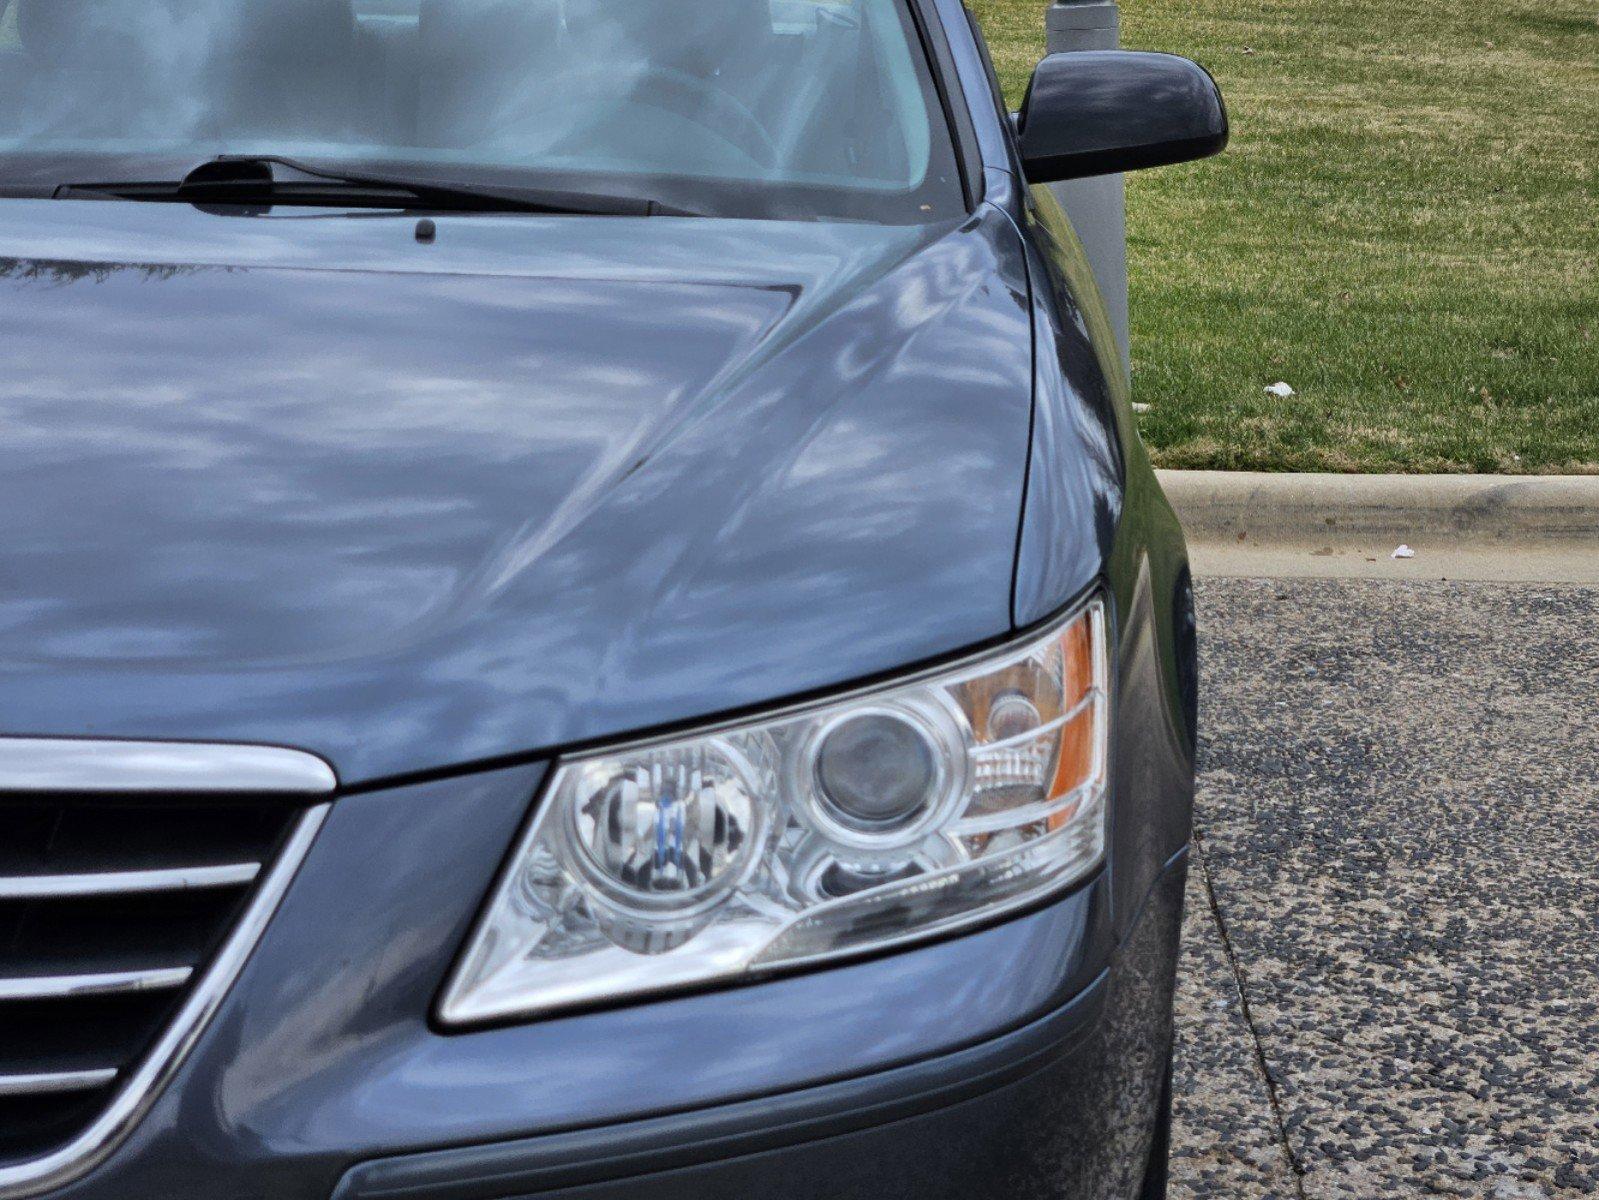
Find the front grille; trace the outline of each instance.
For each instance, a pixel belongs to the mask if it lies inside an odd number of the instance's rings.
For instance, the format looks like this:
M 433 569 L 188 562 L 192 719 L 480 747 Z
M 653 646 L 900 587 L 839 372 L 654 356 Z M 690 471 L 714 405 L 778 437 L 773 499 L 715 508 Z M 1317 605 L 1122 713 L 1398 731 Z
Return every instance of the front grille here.
M 218 778 L 209 793 L 191 771 L 167 792 L 147 789 L 172 763 L 152 773 L 145 765 L 94 790 L 82 790 L 82 771 L 69 772 L 72 790 L 43 789 L 24 771 L 28 792 L 0 792 L 0 1198 L 55 1185 L 93 1163 L 128 1127 L 194 1035 L 247 953 L 323 812 L 292 796 L 239 792 Z M 6 752 L 22 743 L 0 738 L 0 782 L 7 780 Z
M 148 1048 L 185 998 L 193 981 L 235 923 L 264 864 L 273 859 L 297 812 L 283 804 L 216 804 L 137 802 L 82 796 L 41 800 L 0 800 L 0 1162 L 34 1156 L 68 1139 L 105 1105 L 121 1076 Z

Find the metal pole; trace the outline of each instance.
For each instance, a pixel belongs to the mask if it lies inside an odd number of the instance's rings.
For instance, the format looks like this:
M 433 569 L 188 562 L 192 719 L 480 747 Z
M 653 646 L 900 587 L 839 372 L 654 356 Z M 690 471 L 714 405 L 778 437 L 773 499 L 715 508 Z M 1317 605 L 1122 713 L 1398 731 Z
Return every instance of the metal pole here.
M 1069 216 L 1086 249 L 1119 342 L 1124 368 L 1130 373 L 1128 329 L 1128 289 L 1123 175 L 1112 175 L 1053 185 L 1053 190 Z M 1049 53 L 1117 48 L 1119 44 L 1119 15 L 1116 0 L 1055 0 L 1047 10 L 1047 49 Z

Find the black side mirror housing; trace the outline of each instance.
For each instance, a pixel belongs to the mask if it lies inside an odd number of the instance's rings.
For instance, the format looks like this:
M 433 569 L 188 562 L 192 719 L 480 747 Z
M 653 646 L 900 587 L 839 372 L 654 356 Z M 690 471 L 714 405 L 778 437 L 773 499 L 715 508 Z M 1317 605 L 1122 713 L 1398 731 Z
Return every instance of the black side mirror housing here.
M 1059 53 L 1044 58 L 1035 71 L 1015 126 L 1029 183 L 1047 183 L 1129 171 L 1198 159 L 1219 153 L 1228 144 L 1229 124 L 1221 92 L 1208 72 L 1195 62 L 1175 55 L 1134 51 L 1109 50 Z

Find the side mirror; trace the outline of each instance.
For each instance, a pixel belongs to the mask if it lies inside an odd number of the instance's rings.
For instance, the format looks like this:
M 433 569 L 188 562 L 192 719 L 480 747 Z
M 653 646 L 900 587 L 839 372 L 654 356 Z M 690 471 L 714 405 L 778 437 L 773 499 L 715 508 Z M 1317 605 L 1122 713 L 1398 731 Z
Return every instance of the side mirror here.
M 1059 53 L 1046 57 L 1037 67 L 1016 122 L 1028 182 L 1045 183 L 1135 170 L 1203 158 L 1219 153 L 1227 145 L 1229 125 L 1220 89 L 1205 69 L 1187 58 L 1158 53 L 1109 50 Z

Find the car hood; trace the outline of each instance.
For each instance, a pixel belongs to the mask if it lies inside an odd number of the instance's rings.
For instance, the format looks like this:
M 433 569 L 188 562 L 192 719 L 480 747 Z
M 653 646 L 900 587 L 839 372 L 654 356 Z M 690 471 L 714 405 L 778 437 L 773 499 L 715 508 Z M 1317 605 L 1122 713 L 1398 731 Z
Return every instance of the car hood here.
M 1015 231 L 994 210 L 936 229 L 660 218 L 440 217 L 436 243 L 419 244 L 408 219 L 281 210 L 277 216 L 218 216 L 180 205 L 6 201 L 0 258 L 0 733 L 271 742 L 323 754 L 349 784 L 546 750 L 720 713 L 872 676 L 1006 633 L 1028 441 L 1032 382 L 1025 277 Z

